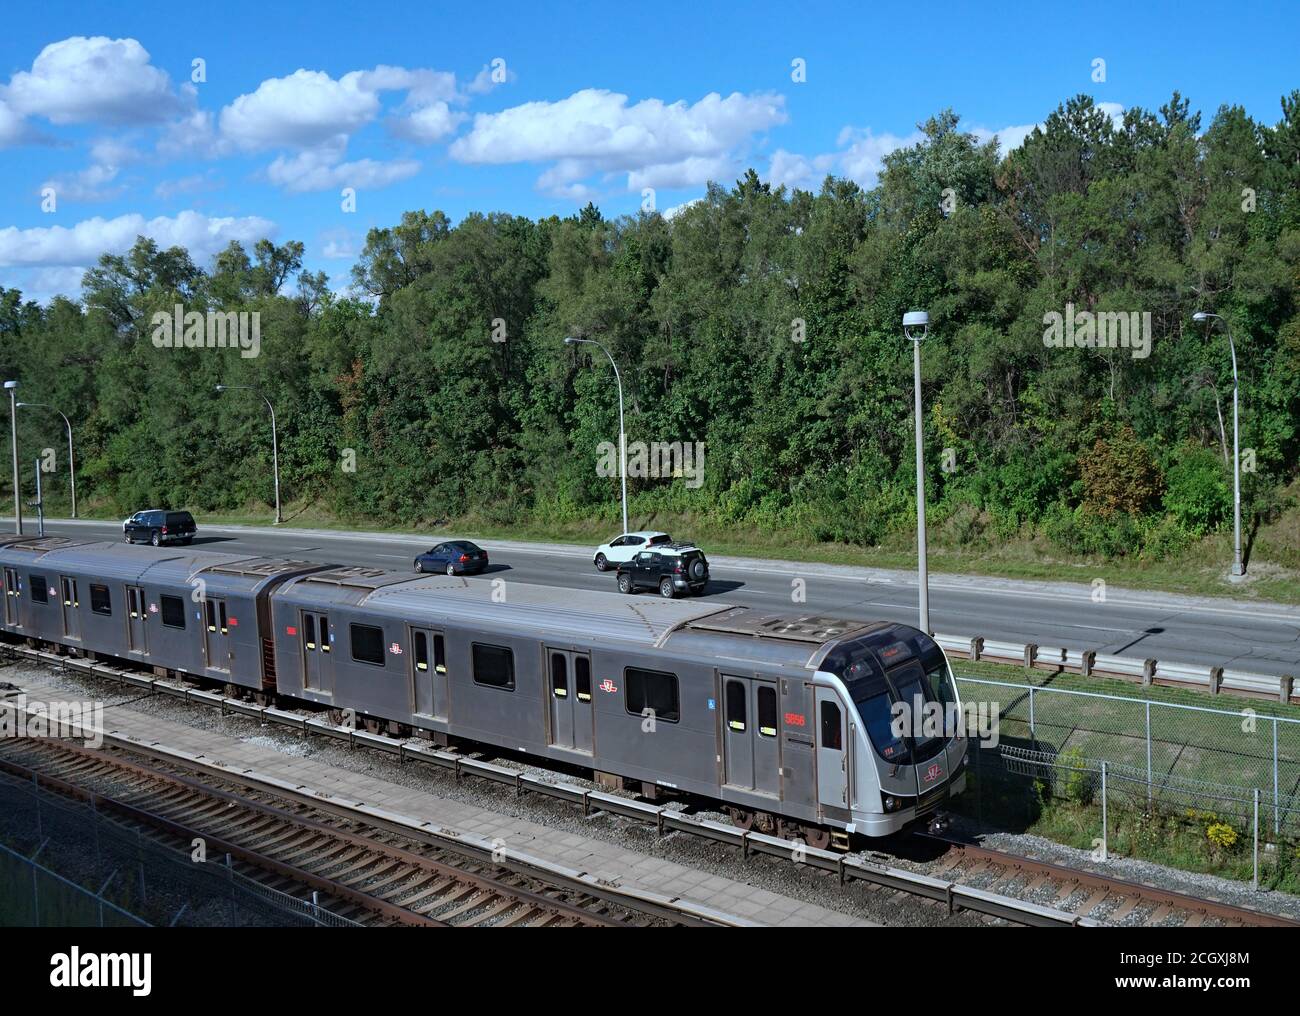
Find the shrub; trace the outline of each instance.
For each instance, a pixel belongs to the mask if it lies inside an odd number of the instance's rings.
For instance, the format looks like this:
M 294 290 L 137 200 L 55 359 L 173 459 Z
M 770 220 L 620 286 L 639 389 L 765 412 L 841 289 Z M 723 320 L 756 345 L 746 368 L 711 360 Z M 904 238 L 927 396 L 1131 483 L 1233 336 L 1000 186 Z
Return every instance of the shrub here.
M 1234 847 L 1238 840 L 1238 834 L 1232 826 L 1225 822 L 1213 822 L 1206 828 L 1206 836 L 1210 843 L 1219 849 L 1228 850 Z
M 1057 765 L 1064 768 L 1065 772 L 1061 782 L 1062 792 L 1065 798 L 1077 804 L 1086 805 L 1092 801 L 1094 790 L 1093 772 L 1087 767 L 1087 762 L 1079 748 L 1072 748 L 1057 755 Z
M 1200 448 L 1193 448 L 1185 452 L 1178 463 L 1170 469 L 1166 477 L 1165 508 L 1189 534 L 1199 537 L 1216 529 L 1231 517 L 1232 503 L 1231 481 L 1227 467 L 1212 450 Z
M 1084 491 L 1084 504 L 1092 513 L 1106 519 L 1117 514 L 1140 515 L 1149 510 L 1159 497 L 1163 485 L 1159 470 L 1150 453 L 1130 426 L 1125 426 L 1112 438 L 1099 438 L 1089 451 L 1080 456 L 1079 465 Z

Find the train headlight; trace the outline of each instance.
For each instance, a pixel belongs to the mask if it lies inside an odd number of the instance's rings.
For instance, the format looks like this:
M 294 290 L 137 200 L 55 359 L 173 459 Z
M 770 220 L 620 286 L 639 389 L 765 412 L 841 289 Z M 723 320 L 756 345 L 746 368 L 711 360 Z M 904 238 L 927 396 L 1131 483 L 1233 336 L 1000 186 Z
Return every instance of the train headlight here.
M 883 805 L 886 812 L 891 812 L 895 811 L 899 808 L 900 804 L 899 800 L 891 795 L 885 795 L 883 799 Z

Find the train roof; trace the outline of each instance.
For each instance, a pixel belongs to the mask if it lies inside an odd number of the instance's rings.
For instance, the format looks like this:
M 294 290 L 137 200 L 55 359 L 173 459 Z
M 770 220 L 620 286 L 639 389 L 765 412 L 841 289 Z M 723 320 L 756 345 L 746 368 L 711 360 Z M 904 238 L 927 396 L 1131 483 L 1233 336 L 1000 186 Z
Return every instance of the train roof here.
M 321 606 L 343 604 L 390 610 L 411 621 L 484 623 L 555 636 L 565 632 L 653 646 L 684 623 L 727 609 L 723 604 L 670 600 L 507 581 L 503 586 L 488 578 L 470 579 L 438 575 L 419 576 L 360 567 L 321 571 L 293 581 L 288 594 Z
M 85 569 L 100 577 L 132 581 L 149 581 L 187 583 L 200 576 L 217 590 L 253 590 L 271 578 L 323 568 L 317 564 L 289 559 L 181 548 L 143 546 L 56 536 L 17 539 L 0 543 L 0 559 L 8 564 L 28 567 Z
M 384 610 L 412 622 L 485 624 L 492 628 L 562 638 L 564 633 L 649 647 L 671 646 L 673 650 L 716 659 L 805 668 L 821 660 L 830 647 L 844 640 L 890 628 L 888 623 L 805 614 L 784 613 L 715 601 L 675 600 L 507 581 L 502 586 L 485 577 L 468 578 L 437 575 L 416 576 L 375 568 L 356 566 L 316 572 L 294 580 L 285 590 L 296 601 L 327 609 L 333 604 Z

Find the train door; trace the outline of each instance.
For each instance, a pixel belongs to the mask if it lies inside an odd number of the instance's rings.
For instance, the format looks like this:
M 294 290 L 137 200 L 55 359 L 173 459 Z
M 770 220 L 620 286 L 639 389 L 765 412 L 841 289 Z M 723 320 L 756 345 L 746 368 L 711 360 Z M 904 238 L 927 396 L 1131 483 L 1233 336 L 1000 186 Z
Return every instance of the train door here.
M 81 636 L 79 622 L 79 599 L 77 579 L 62 575 L 60 579 L 61 587 L 62 611 L 64 634 L 65 638 L 80 640 Z
M 550 721 L 550 742 L 553 746 L 591 754 L 593 749 L 594 716 L 592 706 L 591 669 L 589 654 L 547 648 Z
M 304 664 L 304 689 L 332 694 L 331 644 L 328 615 L 309 611 L 301 611 L 303 638 Z
M 233 669 L 234 646 L 229 633 L 229 623 L 226 600 L 219 598 L 204 598 L 205 651 L 208 668 L 229 672 Z
M 5 602 L 4 613 L 6 625 L 12 627 L 20 626 L 19 615 L 19 606 L 20 588 L 18 574 L 14 568 L 4 567 Z
M 728 785 L 778 797 L 781 789 L 777 699 L 775 683 L 760 680 L 724 675 L 723 680 L 725 781 Z
M 818 733 L 816 758 L 817 766 L 818 798 L 822 805 L 842 809 L 849 808 L 849 783 L 846 720 L 842 704 L 832 689 L 817 687 L 815 691 Z
M 146 601 L 143 589 L 137 586 L 126 585 L 128 649 L 133 653 L 148 654 Z
M 444 720 L 448 717 L 447 671 L 445 638 L 444 633 L 430 629 L 411 627 L 410 632 L 411 688 L 412 713 Z

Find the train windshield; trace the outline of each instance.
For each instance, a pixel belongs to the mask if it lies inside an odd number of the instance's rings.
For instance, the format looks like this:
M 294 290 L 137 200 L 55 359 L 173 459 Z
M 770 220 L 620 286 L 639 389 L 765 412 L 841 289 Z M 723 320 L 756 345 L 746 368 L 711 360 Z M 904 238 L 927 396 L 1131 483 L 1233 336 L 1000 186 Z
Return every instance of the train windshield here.
M 892 764 L 911 764 L 927 760 L 940 752 L 947 738 L 944 725 L 949 704 L 957 702 L 943 655 L 937 648 L 917 654 L 901 644 L 887 648 L 880 656 L 894 664 L 884 673 L 870 653 L 853 654 L 855 658 L 844 659 L 840 675 L 862 719 L 867 735 L 880 758 Z M 895 723 L 896 705 L 904 706 L 901 722 Z

